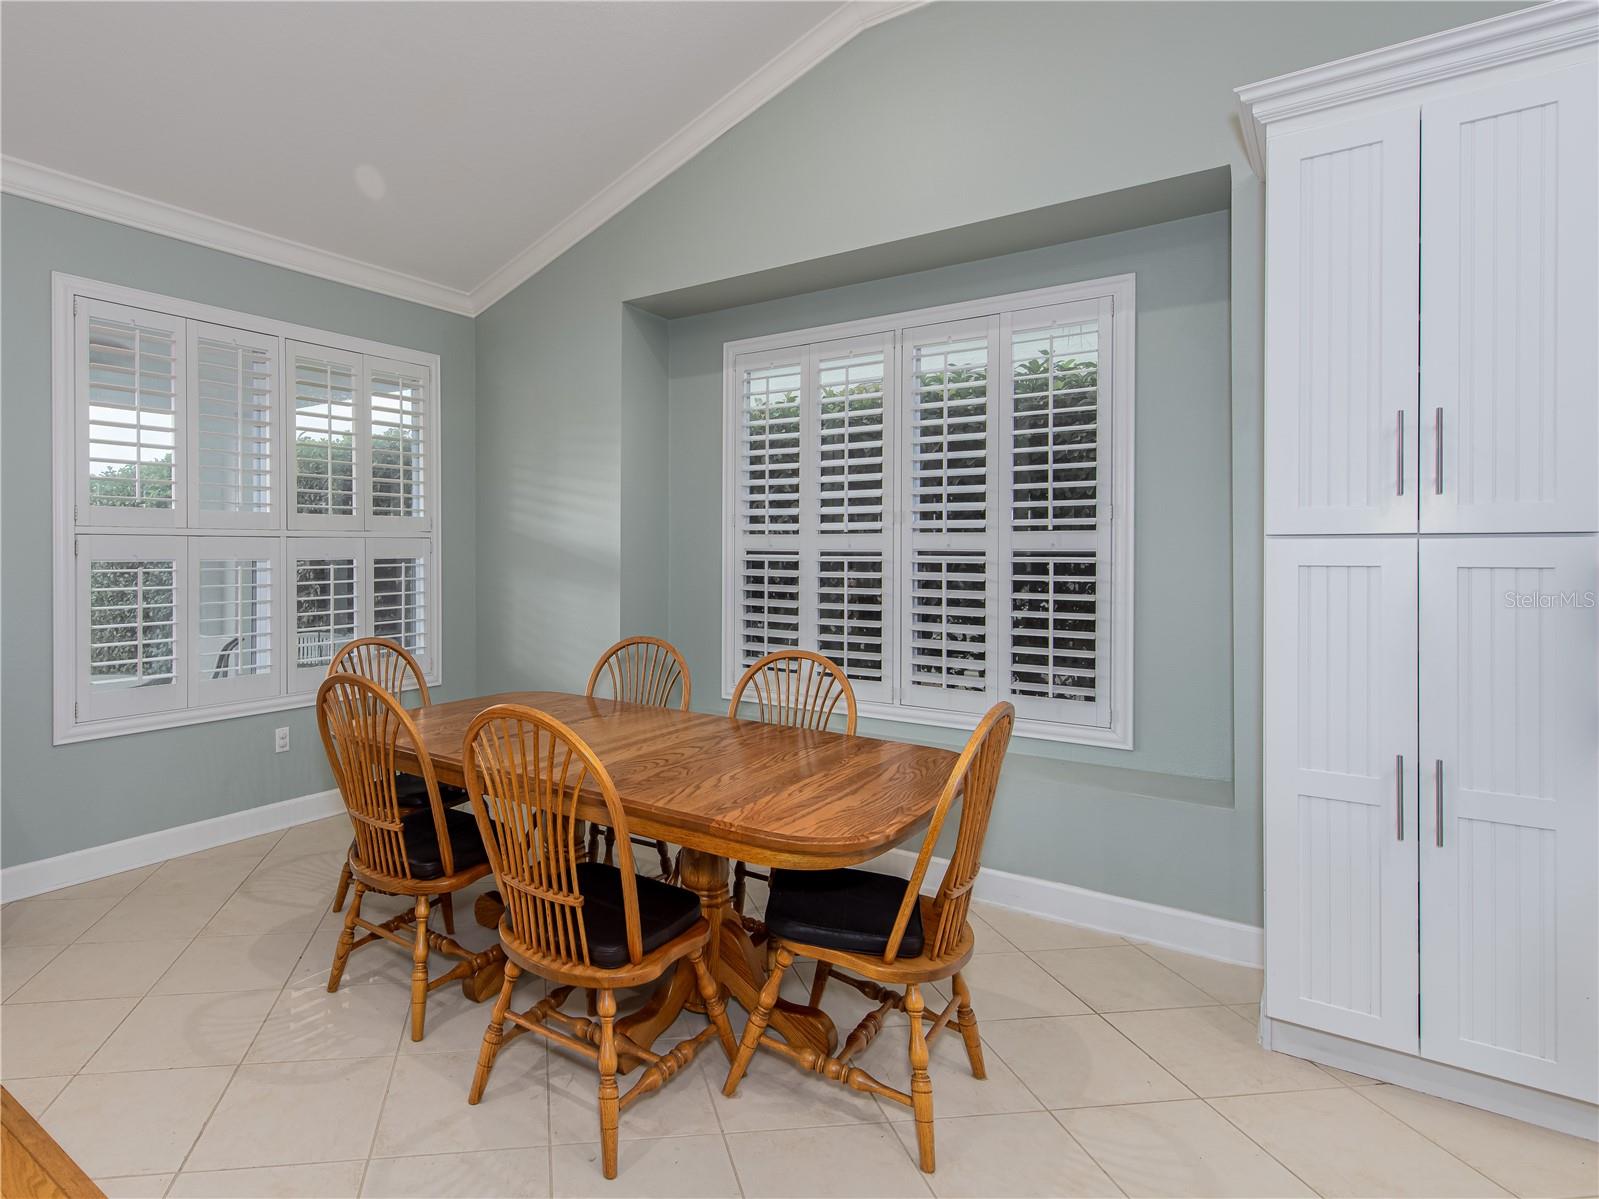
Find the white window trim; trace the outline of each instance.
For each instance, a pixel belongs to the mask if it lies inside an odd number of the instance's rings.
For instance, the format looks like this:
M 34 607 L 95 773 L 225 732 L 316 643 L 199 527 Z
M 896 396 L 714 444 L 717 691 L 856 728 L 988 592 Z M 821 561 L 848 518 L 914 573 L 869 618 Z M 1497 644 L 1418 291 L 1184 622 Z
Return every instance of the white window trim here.
M 1108 502 L 1112 509 L 1109 619 L 1111 688 L 1108 727 L 1094 727 L 1018 717 L 1015 734 L 1044 740 L 1130 750 L 1134 745 L 1134 668 L 1135 322 L 1135 275 L 1123 275 L 726 342 L 723 351 L 722 458 L 722 699 L 729 700 L 740 672 L 738 648 L 738 506 L 740 390 L 734 360 L 751 355 L 793 350 L 816 343 L 886 335 L 896 347 L 904 343 L 899 332 L 913 327 L 994 316 L 1001 312 L 1107 298 L 1113 303 L 1111 365 L 1115 389 L 1111 417 L 1113 453 Z M 857 703 L 861 716 L 893 722 L 966 729 L 973 714 L 869 700 Z M 892 516 L 884 524 L 893 530 L 885 560 L 907 543 L 908 512 L 902 491 L 896 488 L 891 498 Z M 896 595 L 902 572 L 895 566 L 893 583 Z M 896 626 L 902 625 L 902 605 L 896 605 Z M 898 670 L 899 645 L 891 655 Z M 1009 669 L 997 661 L 994 669 Z
M 273 433 L 274 512 L 269 526 L 243 528 L 221 522 L 201 526 L 191 520 L 188 497 L 174 510 L 172 522 L 153 526 L 78 523 L 77 364 L 74 300 L 80 298 L 154 312 L 173 318 L 236 329 L 277 339 L 277 380 L 280 394 L 287 396 L 291 378 L 287 344 L 296 341 L 400 363 L 426 371 L 432 388 L 433 418 L 425 430 L 428 476 L 427 521 L 398 528 L 392 518 L 327 534 L 431 544 L 427 602 L 432 626 L 424 673 L 430 688 L 443 685 L 442 530 L 443 526 L 442 379 L 439 355 L 54 271 L 52 275 L 52 586 L 53 744 L 60 745 L 313 705 L 315 691 L 288 690 L 270 697 L 81 721 L 76 717 L 79 637 L 77 538 L 91 536 L 268 538 L 275 547 L 316 532 L 296 527 L 289 518 L 293 499 L 293 406 L 288 404 Z M 293 652 L 292 587 L 285 552 L 281 596 L 284 623 L 275 632 L 281 655 Z M 186 669 L 193 648 L 183 639 L 178 649 Z M 288 660 L 282 657 L 275 673 L 286 678 L 293 673 Z M 188 600 L 188 555 L 184 555 L 184 600 Z M 363 490 L 360 499 L 363 515 L 371 503 Z M 186 420 L 180 445 L 191 436 Z

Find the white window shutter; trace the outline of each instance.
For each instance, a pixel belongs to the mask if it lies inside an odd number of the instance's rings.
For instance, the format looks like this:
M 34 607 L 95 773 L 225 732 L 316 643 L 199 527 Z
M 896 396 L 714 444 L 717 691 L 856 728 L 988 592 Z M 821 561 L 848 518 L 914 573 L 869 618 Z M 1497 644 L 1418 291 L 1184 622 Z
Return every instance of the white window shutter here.
M 368 356 L 365 361 L 369 412 L 368 443 L 369 527 L 373 529 L 428 529 L 432 511 L 432 416 L 438 410 L 431 397 L 430 371 L 424 366 Z
M 366 401 L 362 395 L 363 363 L 359 354 L 289 340 L 286 347 L 293 408 L 292 455 L 293 494 L 288 523 L 292 529 L 360 529 L 364 527 L 363 481 L 366 476 Z
M 739 618 L 737 628 L 737 663 L 740 670 L 771 651 L 800 647 L 800 561 L 798 552 L 767 552 L 752 550 L 744 554 L 741 564 L 739 586 Z
M 88 526 L 122 525 L 172 528 L 182 523 L 181 491 L 186 465 L 181 459 L 186 378 L 184 321 L 169 315 L 83 298 L 77 304 L 75 323 L 78 453 L 77 524 Z
M 906 692 L 904 702 L 917 706 L 961 710 L 979 710 L 986 706 L 991 685 L 988 554 L 984 550 L 966 551 L 916 550 L 911 563 L 905 669 Z
M 186 551 L 184 539 L 170 536 L 82 536 L 77 538 L 78 624 L 76 702 L 80 721 L 176 710 L 188 702 L 181 631 L 185 623 L 183 584 Z
M 191 705 L 235 703 L 277 695 L 281 687 L 281 641 L 276 632 L 287 620 L 286 591 L 282 584 L 278 539 L 265 537 L 194 537 L 189 539 L 191 680 Z
M 369 541 L 371 635 L 386 638 L 403 646 L 417 659 L 425 676 L 432 674 L 432 658 L 435 632 L 431 599 L 432 571 L 430 542 L 419 539 L 383 538 Z
M 868 551 L 830 552 L 825 546 L 820 553 L 817 575 L 817 650 L 838 664 L 850 678 L 860 696 L 886 694 L 886 683 L 889 678 L 884 558 L 882 552 Z
M 994 355 L 991 320 L 983 319 L 912 329 L 905 336 L 909 437 L 908 471 L 910 516 L 915 533 L 983 533 L 987 527 L 990 484 L 990 378 Z
M 276 446 L 280 390 L 278 365 L 280 340 L 275 336 L 192 321 L 188 322 L 189 393 L 189 459 L 192 477 L 189 489 L 189 523 L 192 527 L 269 529 L 281 526 L 281 487 Z
M 288 543 L 288 568 L 292 579 L 294 614 L 294 652 L 289 664 L 292 691 L 316 690 L 337 650 L 360 635 L 366 626 L 366 544 L 357 538 L 291 538 Z
M 890 352 L 881 338 L 868 347 L 819 346 L 817 358 L 817 467 L 816 528 L 821 535 L 875 533 L 884 529 L 886 385 Z

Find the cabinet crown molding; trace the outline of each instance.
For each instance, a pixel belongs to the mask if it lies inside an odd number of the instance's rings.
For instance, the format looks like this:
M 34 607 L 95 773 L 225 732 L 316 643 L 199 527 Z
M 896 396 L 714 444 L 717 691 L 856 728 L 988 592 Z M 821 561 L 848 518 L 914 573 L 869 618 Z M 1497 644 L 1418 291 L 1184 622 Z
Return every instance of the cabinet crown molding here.
M 1273 123 L 1576 46 L 1599 42 L 1599 6 L 1588 0 L 1554 0 L 1548 3 L 1235 88 L 1248 161 L 1259 178 L 1266 179 L 1266 130 Z

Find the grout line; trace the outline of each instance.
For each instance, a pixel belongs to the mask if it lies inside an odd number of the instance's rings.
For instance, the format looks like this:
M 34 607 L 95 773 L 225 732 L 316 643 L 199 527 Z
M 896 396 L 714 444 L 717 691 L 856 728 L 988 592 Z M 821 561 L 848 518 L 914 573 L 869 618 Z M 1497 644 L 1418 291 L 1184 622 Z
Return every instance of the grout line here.
M 1375 1108 L 1384 1115 L 1398 1122 L 1434 1145 L 1447 1155 L 1492 1184 L 1500 1187 L 1513 1195 L 1517 1193 L 1509 1184 L 1500 1182 L 1454 1152 L 1420 1128 L 1406 1120 L 1401 1116 L 1378 1104 L 1363 1092 L 1373 1088 L 1349 1086 L 1344 1088 L 1359 1096 L 1361 1100 Z
M 1280 1166 L 1315 1195 L 1324 1195 L 1289 1165 L 1274 1154 L 1236 1121 L 1230 1118 L 1225 1112 L 1218 1108 L 1205 1097 L 1199 1100 L 1237 1131 L 1271 1160 Z

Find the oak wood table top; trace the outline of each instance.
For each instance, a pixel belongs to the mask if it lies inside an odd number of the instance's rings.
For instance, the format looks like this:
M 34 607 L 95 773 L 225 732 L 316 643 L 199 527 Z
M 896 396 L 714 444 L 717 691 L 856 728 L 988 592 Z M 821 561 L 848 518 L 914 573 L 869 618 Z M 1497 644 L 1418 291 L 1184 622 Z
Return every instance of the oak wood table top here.
M 800 729 L 559 692 L 531 691 L 503 693 L 436 704 L 411 712 L 440 782 L 465 785 L 461 768 L 465 729 L 482 710 L 497 703 L 522 704 L 554 715 L 589 743 L 611 774 L 633 833 L 760 865 L 822 870 L 867 861 L 924 827 L 959 755 L 949 750 L 871 738 Z M 580 806 L 579 816 L 604 820 L 603 806 Z M 416 766 L 401 747 L 396 767 Z

